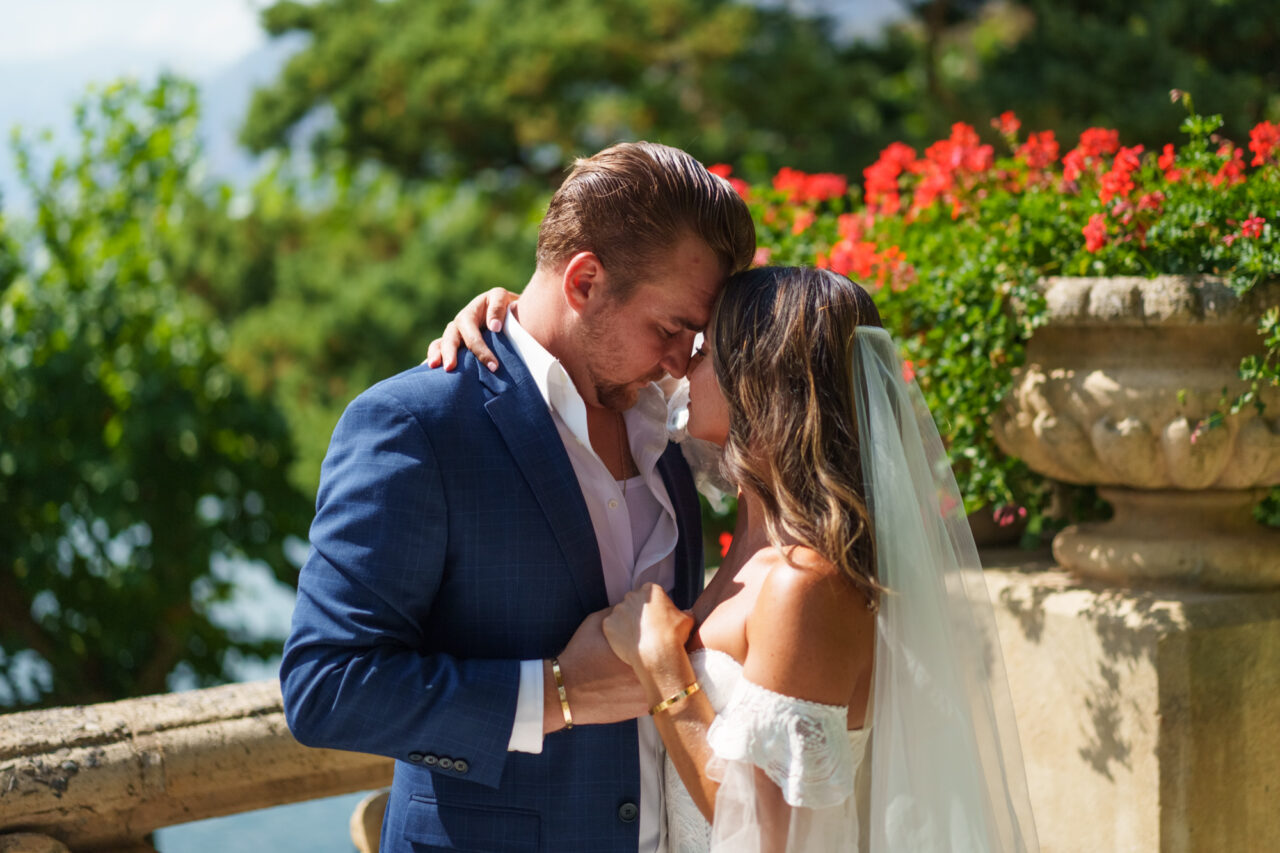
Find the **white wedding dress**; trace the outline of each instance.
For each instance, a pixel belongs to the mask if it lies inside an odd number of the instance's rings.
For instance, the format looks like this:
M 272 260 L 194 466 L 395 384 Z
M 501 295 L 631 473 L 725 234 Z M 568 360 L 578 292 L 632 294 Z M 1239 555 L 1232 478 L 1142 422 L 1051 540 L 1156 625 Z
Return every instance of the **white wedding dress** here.
M 780 789 L 790 811 L 787 848 L 808 851 L 861 850 L 859 810 L 867 807 L 869 789 L 865 771 L 868 730 L 847 731 L 847 708 L 801 700 L 771 691 L 744 679 L 742 666 L 727 653 L 701 648 L 689 654 L 696 676 L 717 715 L 707 736 L 715 756 L 707 771 L 721 782 L 715 829 L 704 820 L 669 758 L 665 759 L 665 789 L 669 853 L 708 853 L 713 850 L 746 853 L 761 849 L 753 794 L 757 767 Z

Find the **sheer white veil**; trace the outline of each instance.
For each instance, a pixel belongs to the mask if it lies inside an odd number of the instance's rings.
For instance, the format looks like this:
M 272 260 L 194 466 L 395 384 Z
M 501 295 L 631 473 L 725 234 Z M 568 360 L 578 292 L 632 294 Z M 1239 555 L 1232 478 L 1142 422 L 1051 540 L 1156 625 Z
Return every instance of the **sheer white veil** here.
M 942 442 L 918 387 L 905 377 L 891 336 L 881 328 L 859 327 L 854 334 L 854 384 L 863 475 L 876 546 L 878 579 L 889 591 L 882 595 L 877 623 L 871 742 L 870 850 L 880 853 L 932 853 L 936 851 L 1036 851 L 1038 847 L 1018 737 L 997 633 L 977 552 Z

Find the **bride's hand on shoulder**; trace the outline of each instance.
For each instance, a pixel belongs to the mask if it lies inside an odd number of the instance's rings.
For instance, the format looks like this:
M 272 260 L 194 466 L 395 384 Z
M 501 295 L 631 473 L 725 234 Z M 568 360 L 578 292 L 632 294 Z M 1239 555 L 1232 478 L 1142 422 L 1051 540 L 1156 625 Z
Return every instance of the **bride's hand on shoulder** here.
M 667 657 L 680 654 L 694 626 L 694 620 L 690 614 L 677 608 L 663 588 L 657 584 L 649 583 L 628 593 L 623 601 L 614 607 L 603 623 L 604 634 L 615 654 L 637 671 L 660 667 Z
M 424 364 L 432 368 L 444 367 L 445 371 L 452 371 L 457 365 L 457 357 L 461 348 L 465 347 L 492 372 L 497 371 L 498 361 L 482 337 L 481 322 L 492 332 L 500 332 L 509 305 L 518 299 L 518 295 L 498 286 L 477 295 L 446 326 L 440 338 L 431 341 Z

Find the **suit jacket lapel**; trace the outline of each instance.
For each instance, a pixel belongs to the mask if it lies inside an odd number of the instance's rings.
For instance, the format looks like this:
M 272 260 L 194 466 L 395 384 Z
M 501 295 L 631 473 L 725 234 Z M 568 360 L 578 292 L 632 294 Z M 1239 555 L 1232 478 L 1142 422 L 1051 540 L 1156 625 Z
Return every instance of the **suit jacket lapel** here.
M 494 394 L 485 407 L 544 512 L 571 574 L 584 610 L 592 612 L 609 606 L 595 531 L 573 468 L 545 401 L 524 364 L 504 334 L 485 334 L 501 365 L 495 374 L 474 361 L 481 382 Z
M 675 586 L 672 597 L 677 606 L 683 609 L 690 608 L 702 589 L 704 577 L 701 526 L 701 510 L 696 490 L 679 446 L 669 442 L 667 447 L 657 464 L 676 516 L 678 531 L 678 540 L 675 553 Z

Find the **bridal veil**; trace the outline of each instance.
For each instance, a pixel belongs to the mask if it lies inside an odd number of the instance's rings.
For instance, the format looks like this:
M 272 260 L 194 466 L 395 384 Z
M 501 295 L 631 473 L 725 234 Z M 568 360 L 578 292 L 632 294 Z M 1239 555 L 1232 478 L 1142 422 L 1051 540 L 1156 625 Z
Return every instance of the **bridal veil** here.
M 852 785 L 844 802 L 785 795 L 788 811 L 787 851 L 868 850 L 872 853 L 1019 853 L 1038 850 L 1020 749 L 1000 647 L 980 562 L 942 442 L 918 387 L 904 376 L 891 336 L 881 328 L 858 327 L 853 347 L 855 394 L 863 473 L 875 540 L 879 581 L 886 587 L 877 618 L 874 685 L 867 756 L 859 769 L 870 790 L 859 809 Z M 770 834 L 761 785 L 766 777 L 757 764 L 727 756 L 716 762 L 721 781 L 712 846 L 715 851 L 754 849 L 781 849 L 781 842 L 759 842 Z

